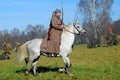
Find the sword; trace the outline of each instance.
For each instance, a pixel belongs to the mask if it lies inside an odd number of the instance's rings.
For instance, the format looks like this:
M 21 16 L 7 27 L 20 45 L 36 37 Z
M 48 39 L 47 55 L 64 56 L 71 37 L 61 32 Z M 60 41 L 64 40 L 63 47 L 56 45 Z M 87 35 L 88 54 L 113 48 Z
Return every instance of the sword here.
M 63 3 L 61 4 L 62 8 L 62 25 L 63 23 L 63 19 L 64 21 L 63 16 L 64 18 L 63 13 Z

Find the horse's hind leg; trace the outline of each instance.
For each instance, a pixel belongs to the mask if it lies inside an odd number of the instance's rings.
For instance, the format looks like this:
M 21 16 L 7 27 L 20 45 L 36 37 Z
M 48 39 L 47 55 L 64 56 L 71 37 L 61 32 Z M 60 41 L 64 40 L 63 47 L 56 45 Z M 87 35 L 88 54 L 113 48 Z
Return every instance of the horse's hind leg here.
M 34 75 L 37 75 L 36 69 L 36 65 L 38 62 L 40 56 L 39 56 L 35 59 L 34 59 L 32 64 L 33 72 Z
M 25 73 L 28 74 L 30 70 L 29 61 L 29 57 L 27 57 L 26 59 L 25 57 L 26 69 Z

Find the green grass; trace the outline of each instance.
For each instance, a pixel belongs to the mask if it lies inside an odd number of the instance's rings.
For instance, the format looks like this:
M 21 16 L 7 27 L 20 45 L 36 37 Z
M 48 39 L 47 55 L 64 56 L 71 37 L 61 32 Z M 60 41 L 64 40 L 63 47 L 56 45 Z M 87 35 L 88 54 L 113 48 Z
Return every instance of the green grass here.
M 31 72 L 29 75 L 25 75 L 24 72 L 25 68 L 25 64 L 24 62 L 20 64 L 17 63 L 15 57 L 16 54 L 13 50 L 11 57 L 10 55 L 11 59 L 9 60 L 0 60 L 0 80 L 120 80 L 120 45 L 118 46 L 107 47 L 103 47 L 91 49 L 86 48 L 86 46 L 84 45 L 78 45 L 76 46 L 75 46 L 71 55 L 70 54 L 70 58 L 72 65 L 71 69 L 70 69 L 73 75 L 69 75 L 64 73 L 60 73 L 56 71 L 56 68 L 63 67 L 64 67 L 64 64 L 61 58 L 51 58 L 43 57 L 45 56 L 40 57 L 39 62 L 37 66 L 39 70 L 38 69 L 38 74 L 37 76 L 33 76 Z M 1 54 L 3 52 L 1 51 L 0 51 Z M 40 70 L 40 68 L 42 69 L 44 70 Z

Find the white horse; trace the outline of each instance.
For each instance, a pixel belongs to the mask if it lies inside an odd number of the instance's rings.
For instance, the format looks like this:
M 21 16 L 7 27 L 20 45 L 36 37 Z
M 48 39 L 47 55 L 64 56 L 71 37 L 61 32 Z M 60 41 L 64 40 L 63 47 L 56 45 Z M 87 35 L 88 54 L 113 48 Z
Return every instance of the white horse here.
M 75 36 L 75 34 L 81 34 L 79 35 L 86 33 L 84 29 L 78 24 L 80 23 L 74 22 L 76 23 L 71 23 L 65 27 L 64 26 L 63 32 L 61 36 L 61 42 L 59 56 L 61 56 L 65 64 L 65 72 L 68 73 L 69 73 L 69 69 L 71 65 L 70 62 L 69 58 L 69 54 L 70 54 L 72 50 L 72 46 L 74 42 Z M 38 62 L 38 60 L 41 55 L 48 56 L 46 53 L 42 53 L 40 50 L 40 46 L 41 46 L 42 39 L 34 39 L 30 41 L 28 41 L 22 45 L 18 47 L 17 48 L 17 59 L 20 60 L 20 61 L 25 59 L 25 60 L 27 67 L 27 73 L 28 73 L 30 69 L 29 66 L 29 62 L 32 61 L 33 61 L 32 64 L 33 69 L 33 73 L 34 75 L 38 74 L 36 72 L 36 65 Z

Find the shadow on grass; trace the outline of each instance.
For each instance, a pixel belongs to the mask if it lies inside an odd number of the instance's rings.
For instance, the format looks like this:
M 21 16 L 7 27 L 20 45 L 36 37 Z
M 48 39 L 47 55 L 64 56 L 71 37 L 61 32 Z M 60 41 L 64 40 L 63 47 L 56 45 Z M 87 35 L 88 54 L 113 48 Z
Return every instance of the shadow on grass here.
M 54 68 L 56 67 L 51 67 L 39 66 L 41 67 L 37 67 L 37 71 L 36 69 L 37 73 L 41 73 L 52 72 L 57 72 L 59 68 L 58 67 Z M 17 70 L 16 73 L 21 73 L 22 71 L 22 73 L 26 71 L 26 69 L 24 68 Z M 31 68 L 30 73 L 33 73 L 33 70 Z
M 43 72 L 41 73 L 50 72 L 57 72 L 59 68 L 54 68 L 42 66 L 41 66 L 37 68 L 37 72 L 39 73 Z
M 23 68 L 15 71 L 17 72 L 15 73 L 19 73 L 27 71 L 25 70 L 27 69 Z

